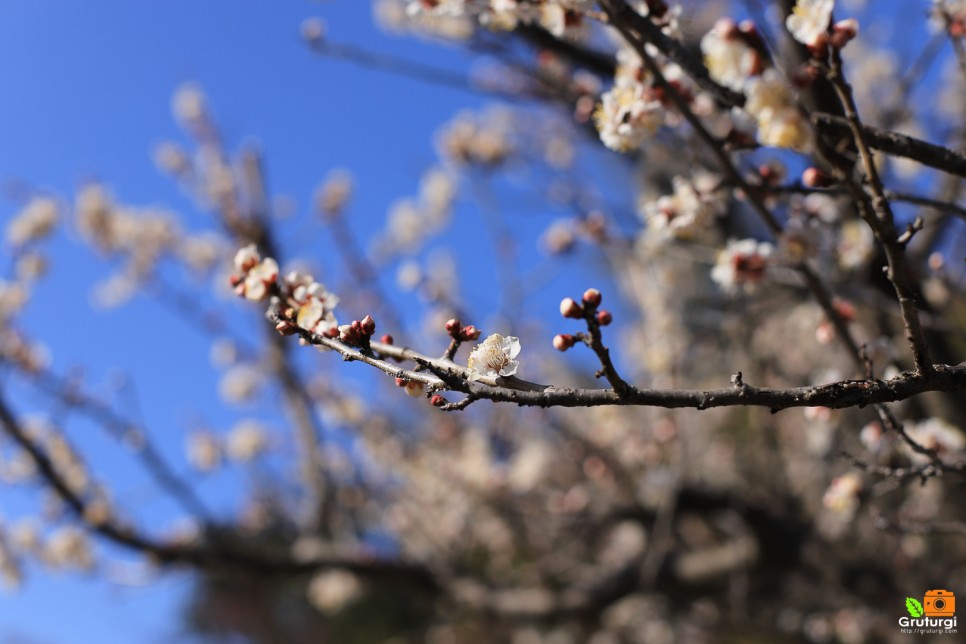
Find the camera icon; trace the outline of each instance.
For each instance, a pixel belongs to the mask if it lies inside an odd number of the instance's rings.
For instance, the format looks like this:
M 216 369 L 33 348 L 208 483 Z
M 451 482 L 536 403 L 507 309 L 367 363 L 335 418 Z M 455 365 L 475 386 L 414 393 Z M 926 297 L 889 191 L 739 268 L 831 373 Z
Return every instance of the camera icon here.
M 955 597 L 953 593 L 947 590 L 940 590 L 929 590 L 925 593 L 923 604 L 925 617 L 952 617 L 955 613 Z

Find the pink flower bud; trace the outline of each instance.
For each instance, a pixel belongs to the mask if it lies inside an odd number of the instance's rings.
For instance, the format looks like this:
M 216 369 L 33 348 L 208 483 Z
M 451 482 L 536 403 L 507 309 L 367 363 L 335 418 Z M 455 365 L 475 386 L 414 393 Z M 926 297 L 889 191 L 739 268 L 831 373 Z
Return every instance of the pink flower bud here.
M 448 403 L 442 395 L 436 394 L 431 397 L 430 401 L 432 405 L 436 407 L 440 407 Z
M 333 339 L 339 336 L 341 331 L 336 327 L 331 327 L 333 328 L 326 329 L 323 335 L 328 338 Z
M 296 326 L 287 320 L 282 320 L 276 324 L 276 329 L 281 335 L 286 336 L 294 334 L 296 331 Z
M 360 324 L 362 333 L 367 337 L 371 337 L 375 330 L 376 324 L 374 320 L 370 315 L 366 315 L 363 319 Z
M 835 23 L 830 41 L 831 45 L 837 49 L 841 49 L 849 42 L 856 37 L 859 29 L 859 24 L 856 19 L 850 18 Z
M 244 276 L 237 274 L 230 275 L 228 280 L 231 287 L 235 288 L 244 281 Z
M 802 181 L 805 186 L 815 188 L 827 187 L 832 184 L 832 179 L 824 172 L 818 168 L 814 167 L 810 167 L 803 171 L 802 177 Z
M 589 308 L 595 308 L 602 302 L 602 296 L 600 291 L 594 288 L 589 288 L 584 293 L 582 298 L 583 304 Z
M 578 319 L 582 317 L 583 311 L 582 307 L 577 302 L 571 298 L 564 298 L 560 304 L 560 312 L 563 317 L 568 318 L 573 318 Z
M 393 345 L 394 343 L 394 337 L 388 334 L 385 334 L 381 336 L 380 341 L 381 343 L 389 345 Z
M 460 320 L 455 318 L 446 321 L 445 328 L 448 334 L 455 339 L 459 335 L 462 328 L 462 324 Z
M 568 334 L 558 334 L 553 339 L 553 345 L 556 350 L 563 352 L 575 345 L 575 336 Z
M 459 339 L 467 341 L 471 341 L 476 340 L 480 337 L 481 331 L 474 326 L 470 325 L 465 327 L 461 330 L 459 335 Z
M 400 377 L 396 377 L 395 379 L 395 383 L 397 387 L 405 387 L 407 382 L 409 382 L 405 379 Z
M 601 326 L 608 326 L 613 320 L 612 315 L 609 311 L 605 310 L 600 310 L 596 316 L 597 323 Z

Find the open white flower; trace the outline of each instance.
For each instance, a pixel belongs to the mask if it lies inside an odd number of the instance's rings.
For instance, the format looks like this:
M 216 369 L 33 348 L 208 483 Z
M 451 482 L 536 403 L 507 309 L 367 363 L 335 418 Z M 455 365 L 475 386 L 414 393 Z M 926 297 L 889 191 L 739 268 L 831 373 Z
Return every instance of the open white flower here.
M 829 26 L 834 5 L 834 0 L 798 0 L 792 12 L 786 20 L 786 26 L 795 40 L 807 46 L 814 46 L 826 35 Z
M 521 349 L 520 341 L 517 337 L 509 336 L 505 337 L 499 334 L 492 334 L 474 348 L 468 359 L 469 381 L 475 381 L 483 377 L 511 376 L 515 374 L 519 366 L 519 361 L 515 360 Z

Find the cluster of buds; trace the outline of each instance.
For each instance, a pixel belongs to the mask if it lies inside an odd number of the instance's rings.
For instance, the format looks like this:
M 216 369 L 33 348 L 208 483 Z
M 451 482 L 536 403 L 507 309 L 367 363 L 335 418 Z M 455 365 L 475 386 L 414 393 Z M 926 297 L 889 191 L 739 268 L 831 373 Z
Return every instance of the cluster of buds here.
M 279 268 L 277 263 L 273 258 L 267 257 L 262 260 L 255 244 L 251 244 L 238 250 L 234 258 L 234 266 L 237 272 L 230 276 L 229 282 L 236 294 L 253 301 L 261 301 L 269 295 L 269 290 L 278 278 Z
M 584 293 L 580 304 L 572 298 L 564 298 L 560 304 L 560 312 L 563 317 L 575 319 L 586 319 L 590 325 L 606 326 L 612 323 L 613 319 L 612 315 L 608 310 L 598 309 L 602 301 L 602 296 L 599 290 L 590 287 Z M 581 337 L 569 334 L 558 334 L 553 339 L 553 346 L 560 351 L 565 351 L 574 346 Z
M 338 329 L 339 338 L 344 344 L 365 348 L 369 346 L 371 338 L 374 333 L 376 326 L 375 322 L 370 315 L 366 315 L 361 321 L 355 319 L 349 324 L 340 325 Z
M 477 340 L 481 336 L 481 331 L 472 325 L 463 326 L 460 320 L 453 318 L 446 322 L 445 328 L 450 337 L 456 342 L 473 341 Z
M 339 335 L 338 324 L 333 311 L 339 301 L 339 297 L 328 291 L 324 285 L 318 282 L 310 275 L 292 271 L 280 283 L 280 298 L 274 298 L 266 314 L 269 319 L 275 320 L 276 311 L 281 314 L 282 319 L 276 323 L 276 330 L 283 335 L 292 335 L 300 328 L 307 331 L 333 339 Z

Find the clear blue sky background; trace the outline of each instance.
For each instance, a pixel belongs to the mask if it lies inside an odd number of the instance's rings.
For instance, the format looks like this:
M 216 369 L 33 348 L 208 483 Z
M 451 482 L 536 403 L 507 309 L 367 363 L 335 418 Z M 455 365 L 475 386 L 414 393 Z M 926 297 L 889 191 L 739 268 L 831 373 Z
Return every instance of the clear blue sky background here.
M 404 79 L 322 59 L 309 52 L 298 36 L 301 20 L 312 15 L 324 16 L 333 39 L 418 58 L 432 51 L 437 63 L 458 69 L 463 61 L 456 54 L 440 61 L 439 48 L 385 36 L 372 25 L 368 1 L 241 3 L 227 0 L 60 1 L 6 0 L 0 6 L 0 182 L 18 180 L 69 199 L 80 182 L 95 177 L 105 180 L 122 202 L 136 204 L 166 203 L 181 213 L 186 229 L 204 229 L 208 225 L 171 181 L 156 171 L 149 155 L 154 142 L 182 137 L 170 114 L 171 92 L 186 80 L 202 84 L 232 149 L 253 135 L 267 152 L 272 193 L 293 196 L 304 209 L 315 185 L 335 166 L 351 169 L 361 189 L 353 213 L 381 219 L 392 199 L 415 193 L 419 175 L 433 162 L 432 132 L 460 107 L 480 104 L 471 94 L 418 86 Z M 208 343 L 145 299 L 109 313 L 90 310 L 90 286 L 110 272 L 67 231 L 51 242 L 53 274 L 37 293 L 23 322 L 48 343 L 59 370 L 84 363 L 90 381 L 104 385 L 113 368 L 124 367 L 136 372 L 143 416 L 165 453 L 180 462 L 185 414 L 208 409 L 217 395 L 215 374 L 207 365 Z M 179 610 L 190 581 L 178 574 L 142 588 L 128 588 L 102 580 L 69 574 L 53 576 L 33 565 L 22 591 L 0 597 L 0 642 L 168 642 L 179 632 Z M 121 501 L 161 505 L 131 470 L 130 459 L 104 438 L 73 435 L 90 450 L 94 466 L 111 468 L 111 479 L 131 486 L 117 491 Z M 11 520 L 23 514 L 39 499 L 4 488 L 0 492 L 0 514 Z M 0 200 L 0 225 L 19 209 L 17 202 Z M 36 410 L 41 400 L 26 393 L 16 402 L 20 410 Z M 217 499 L 232 485 L 205 491 Z M 76 422 L 72 432 L 97 431 Z M 299 251 L 312 252 L 312 240 Z

